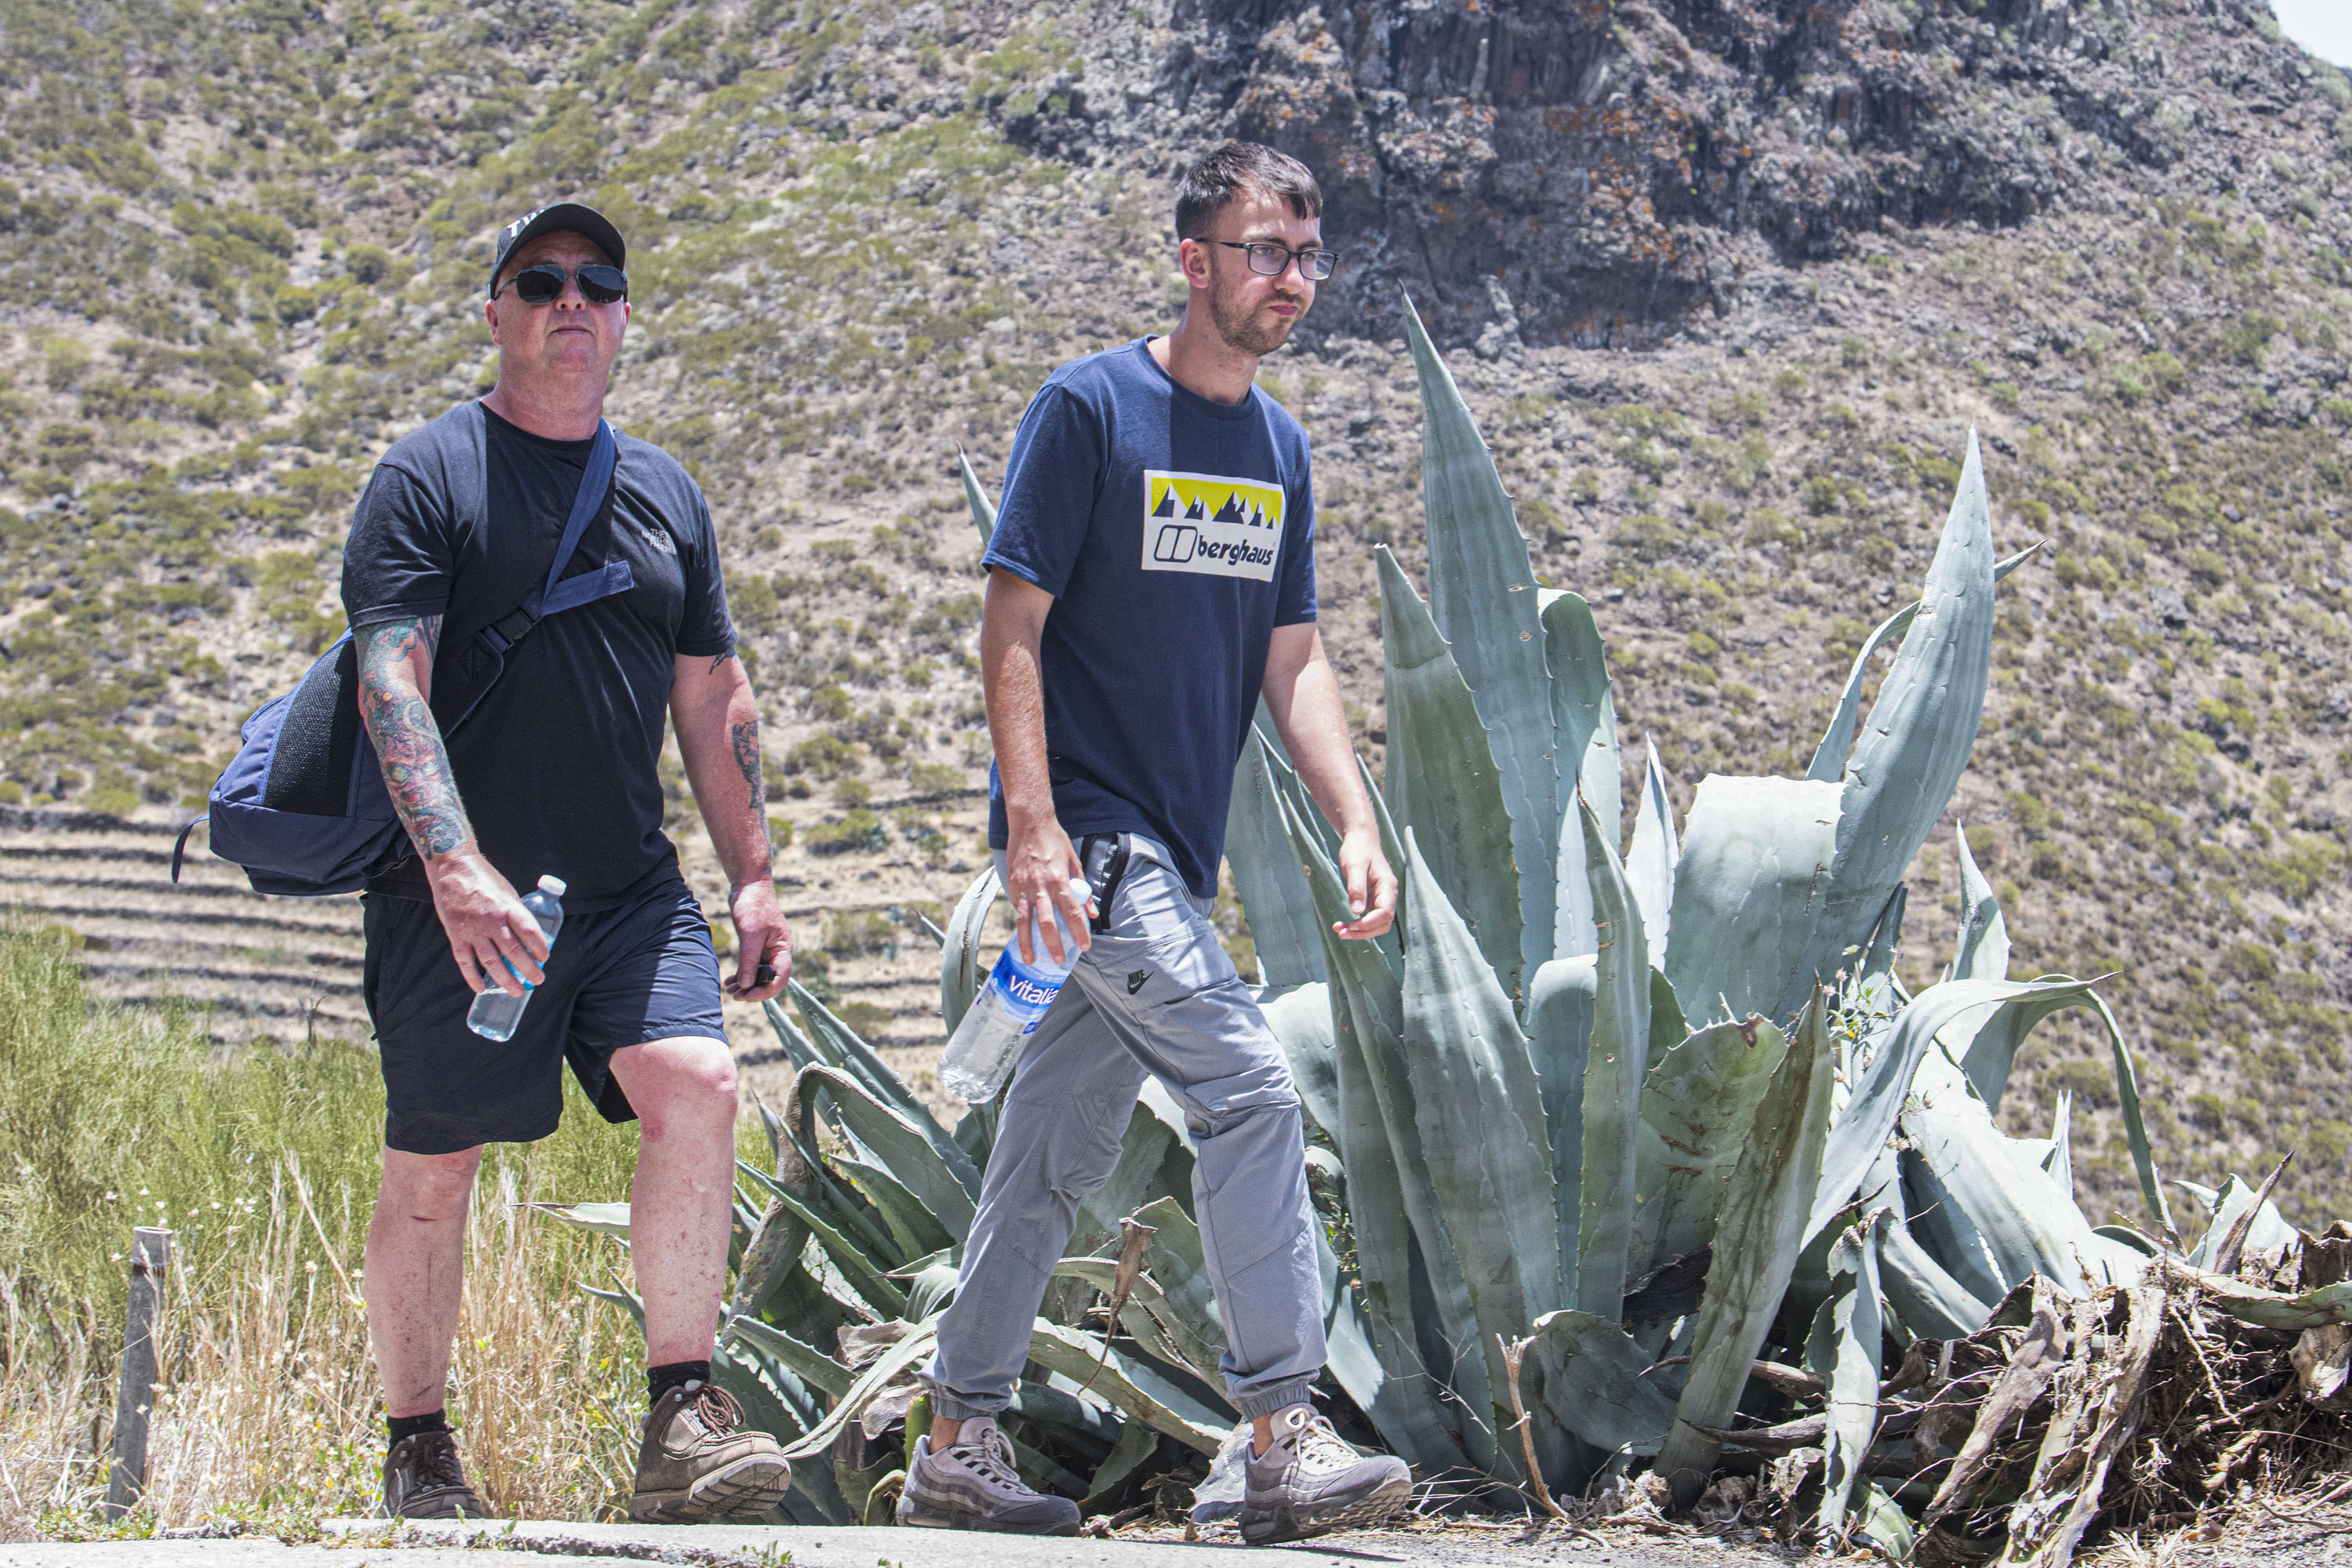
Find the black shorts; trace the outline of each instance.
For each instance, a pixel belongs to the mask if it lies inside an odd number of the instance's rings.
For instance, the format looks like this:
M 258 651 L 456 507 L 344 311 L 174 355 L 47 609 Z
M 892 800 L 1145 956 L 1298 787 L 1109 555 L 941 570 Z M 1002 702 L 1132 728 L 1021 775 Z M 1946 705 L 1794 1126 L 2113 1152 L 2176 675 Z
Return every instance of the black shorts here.
M 720 1006 L 720 977 L 708 923 L 686 883 L 671 875 L 612 910 L 567 914 L 538 987 L 513 1037 L 501 1045 L 471 1033 L 464 1020 L 474 1001 L 432 904 L 379 894 L 365 896 L 363 995 L 375 1028 L 388 1098 L 384 1143 L 394 1150 L 423 1154 L 452 1153 L 489 1142 L 533 1142 L 556 1131 L 562 1115 L 561 1066 L 567 1060 L 584 1092 L 609 1122 L 634 1121 L 635 1113 L 608 1068 L 614 1051 L 673 1036 L 726 1039 Z

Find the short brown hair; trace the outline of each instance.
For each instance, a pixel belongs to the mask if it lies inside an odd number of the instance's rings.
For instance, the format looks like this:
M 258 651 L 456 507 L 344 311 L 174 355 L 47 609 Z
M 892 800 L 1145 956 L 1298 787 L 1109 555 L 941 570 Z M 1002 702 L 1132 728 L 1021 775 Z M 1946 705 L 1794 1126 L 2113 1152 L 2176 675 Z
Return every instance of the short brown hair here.
M 1323 205 L 1320 189 L 1312 173 L 1299 160 L 1259 143 L 1229 141 L 1198 161 L 1185 174 L 1179 185 L 1175 209 L 1175 230 L 1180 240 L 1206 237 L 1220 212 L 1236 197 L 1248 193 L 1287 201 L 1296 217 L 1319 217 Z

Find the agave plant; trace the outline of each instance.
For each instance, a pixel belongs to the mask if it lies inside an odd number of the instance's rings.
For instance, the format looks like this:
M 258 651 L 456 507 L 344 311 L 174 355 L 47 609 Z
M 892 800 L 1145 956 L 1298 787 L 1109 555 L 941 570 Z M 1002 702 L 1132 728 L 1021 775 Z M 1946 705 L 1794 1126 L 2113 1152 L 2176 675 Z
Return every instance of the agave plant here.
M 1966 915 L 1941 979 L 1912 995 L 1895 974 L 1907 868 L 1946 811 L 1976 738 L 1989 675 L 1996 584 L 2026 556 L 1998 561 L 1974 437 L 1924 590 L 1864 643 L 1804 778 L 1708 776 L 1678 822 L 1655 749 L 1646 747 L 1623 849 L 1620 732 L 1603 647 L 1589 604 L 1538 584 L 1504 488 L 1459 390 L 1407 306 L 1423 406 L 1429 597 L 1379 550 L 1388 734 L 1384 777 L 1366 776 L 1403 891 L 1393 934 L 1342 943 L 1328 933 L 1347 914 L 1333 833 L 1262 722 L 1238 764 L 1225 850 L 1262 967 L 1258 994 L 1300 1085 L 1336 1249 L 1323 1249 L 1328 1373 L 1379 1439 L 1428 1478 L 1453 1472 L 1558 1490 L 1646 1459 L 1685 1500 L 1703 1484 L 1765 1352 L 1815 1366 L 1831 1393 L 1823 1523 L 1884 1521 L 1893 1504 L 1865 1475 L 1883 1338 L 1959 1339 L 2032 1279 L 2076 1291 L 2137 1279 L 2173 1234 L 2141 1121 L 2131 1054 L 2093 985 L 2061 974 L 2012 982 L 2001 910 L 1958 837 Z M 802 1462 L 789 1511 L 835 1522 L 875 1516 L 904 1466 L 892 1431 L 921 1427 L 918 1384 L 991 1148 L 993 1108 L 975 1107 L 950 1131 L 855 1033 L 796 986 L 803 1027 L 769 1005 L 797 1077 L 739 1192 L 737 1278 L 715 1373 Z M 1087 1202 L 1007 1427 L 1032 1483 L 1100 1504 L 1193 1453 L 1215 1455 L 1235 1426 L 1214 1370 L 1224 1342 L 1191 1215 L 1188 1137 L 1171 1102 L 1148 1083 L 1109 1184 Z M 2011 1139 L 1995 1117 L 2020 1044 L 2039 1020 L 2069 1006 L 2091 1009 L 2110 1039 L 2121 1113 L 2155 1233 L 2091 1223 L 2074 1201 L 2064 1100 L 2049 1139 Z M 938 937 L 943 1026 L 951 1032 L 978 991 L 995 876 L 982 872 Z M 567 1216 L 625 1233 L 626 1205 L 583 1205 Z M 1867 715 L 1861 702 L 1872 658 L 1900 640 Z M 968 462 L 964 488 L 983 537 L 994 510 Z M 2254 1205 L 2241 1184 L 2214 1200 L 2234 1220 Z

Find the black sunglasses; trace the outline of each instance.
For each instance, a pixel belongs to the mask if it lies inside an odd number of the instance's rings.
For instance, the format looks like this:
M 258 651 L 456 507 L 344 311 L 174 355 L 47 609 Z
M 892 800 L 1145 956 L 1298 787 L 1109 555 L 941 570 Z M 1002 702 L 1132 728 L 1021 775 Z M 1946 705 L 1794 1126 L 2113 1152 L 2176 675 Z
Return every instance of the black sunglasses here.
M 604 305 L 627 300 L 628 285 L 625 270 L 606 264 L 585 264 L 572 271 L 548 261 L 525 268 L 508 279 L 506 284 L 524 304 L 545 305 L 561 298 L 567 282 L 576 278 L 582 297 L 590 304 Z
M 1317 247 L 1290 248 L 1271 241 L 1245 242 L 1214 241 L 1218 246 L 1244 250 L 1251 271 L 1265 276 L 1278 277 L 1287 270 L 1295 257 L 1305 278 L 1317 281 L 1328 279 L 1336 268 L 1338 252 Z

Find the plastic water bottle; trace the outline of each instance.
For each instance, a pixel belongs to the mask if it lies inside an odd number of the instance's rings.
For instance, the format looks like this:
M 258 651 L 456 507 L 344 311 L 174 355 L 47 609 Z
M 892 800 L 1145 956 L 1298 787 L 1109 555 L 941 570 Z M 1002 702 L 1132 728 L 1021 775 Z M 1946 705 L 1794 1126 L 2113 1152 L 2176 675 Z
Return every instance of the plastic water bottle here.
M 1028 1039 L 1055 1000 L 1076 956 L 1076 945 L 1055 908 L 1053 916 L 1061 931 L 1066 963 L 1055 963 L 1046 947 L 1038 912 L 1032 918 L 1033 964 L 1021 961 L 1017 937 L 1008 942 L 982 989 L 944 1050 L 939 1070 L 940 1082 L 951 1093 L 975 1105 L 992 1100 L 1013 1068 Z M 1069 892 L 1082 910 L 1091 894 L 1084 879 L 1071 879 Z
M 467 1026 L 473 1032 L 492 1041 L 504 1042 L 512 1038 L 534 988 L 527 981 L 521 995 L 510 994 L 494 983 L 478 994 L 467 1015 Z M 522 899 L 523 907 L 530 910 L 551 950 L 563 919 L 561 900 L 567 889 L 565 882 L 551 874 L 540 878 L 536 889 Z M 513 966 L 501 955 L 499 961 L 513 973 Z

